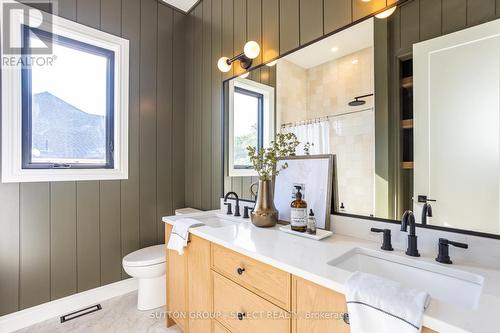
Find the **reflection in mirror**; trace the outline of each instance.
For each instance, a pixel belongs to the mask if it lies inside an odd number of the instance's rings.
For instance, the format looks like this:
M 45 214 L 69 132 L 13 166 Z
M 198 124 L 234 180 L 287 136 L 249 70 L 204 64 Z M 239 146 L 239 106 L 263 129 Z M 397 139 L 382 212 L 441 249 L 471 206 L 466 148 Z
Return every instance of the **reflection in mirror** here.
M 275 90 L 275 119 L 263 117 L 263 128 L 273 128 L 274 123 L 277 131 L 296 134 L 301 144 L 297 150 L 297 155 L 336 154 L 336 207 L 342 212 L 367 216 L 375 216 L 376 199 L 384 203 L 377 203 L 384 217 L 388 219 L 387 196 L 375 196 L 375 136 L 374 20 L 370 19 L 288 55 L 271 64 L 252 71 L 247 79 L 236 78 L 225 83 L 225 114 L 228 143 L 227 152 L 224 192 L 235 191 L 243 198 L 252 199 L 250 185 L 257 180 L 252 170 L 243 167 L 235 171 L 233 150 L 247 147 L 246 142 L 238 147 L 234 145 L 235 138 L 232 128 L 258 126 L 258 122 L 242 117 L 232 117 L 238 107 L 244 110 L 244 107 L 236 105 L 232 88 L 245 81 Z M 273 135 L 265 129 L 263 133 Z M 268 141 L 262 141 L 264 148 Z M 254 138 L 258 145 L 262 144 Z M 250 107 L 248 102 L 245 107 Z
M 336 154 L 337 201 L 340 211 L 369 216 L 374 214 L 374 159 L 375 155 L 374 100 L 373 96 L 374 86 L 373 20 L 368 20 L 342 32 L 334 35 L 279 60 L 277 64 L 277 118 L 281 132 L 290 132 L 296 134 L 301 143 L 296 154 Z
M 369 19 L 293 52 L 266 66 L 252 70 L 246 80 L 237 77 L 224 84 L 225 153 L 224 192 L 234 191 L 246 199 L 253 199 L 249 186 L 258 180 L 249 168 L 229 153 L 228 141 L 241 140 L 241 145 L 232 148 L 243 161 L 246 157 L 241 148 L 249 142 L 264 147 L 276 132 L 295 133 L 301 143 L 297 149 L 296 155 L 335 154 L 334 213 L 395 220 L 399 220 L 405 210 L 413 210 L 418 222 L 432 226 L 500 236 L 500 83 L 498 77 L 500 70 L 500 19 L 413 44 L 410 40 L 403 43 L 403 27 L 397 14 L 386 19 Z M 249 98 L 238 107 L 230 98 L 229 89 L 239 82 L 252 82 L 263 89 L 254 96 L 270 95 L 266 106 L 270 113 L 258 111 L 258 97 Z M 229 108 L 242 107 L 244 116 Z M 231 126 L 243 134 L 229 133 Z M 246 108 L 253 109 L 248 115 Z
M 257 174 L 253 169 L 248 156 L 247 147 L 252 146 L 260 148 L 267 147 L 274 137 L 276 132 L 276 116 L 275 103 L 276 67 L 265 66 L 252 71 L 247 75 L 243 75 L 228 81 L 224 82 L 224 193 L 231 191 L 236 192 L 240 198 L 248 200 L 255 200 L 250 189 L 251 184 L 258 181 Z

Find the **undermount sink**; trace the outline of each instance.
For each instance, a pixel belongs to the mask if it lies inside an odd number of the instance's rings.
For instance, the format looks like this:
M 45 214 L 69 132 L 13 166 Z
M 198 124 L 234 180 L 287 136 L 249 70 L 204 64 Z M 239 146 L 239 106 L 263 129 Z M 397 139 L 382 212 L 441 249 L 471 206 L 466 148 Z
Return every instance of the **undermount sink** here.
M 242 222 L 238 220 L 238 219 L 216 213 L 206 214 L 201 214 L 200 215 L 191 217 L 191 218 L 199 221 L 204 224 L 203 225 L 203 226 L 207 226 L 213 228 L 219 228 L 236 224 Z
M 475 309 L 478 307 L 484 280 L 482 276 L 452 268 L 413 259 L 366 249 L 356 248 L 327 263 L 330 265 L 351 272 L 359 271 L 376 275 L 399 282 L 406 287 L 428 292 L 432 298 L 467 309 Z

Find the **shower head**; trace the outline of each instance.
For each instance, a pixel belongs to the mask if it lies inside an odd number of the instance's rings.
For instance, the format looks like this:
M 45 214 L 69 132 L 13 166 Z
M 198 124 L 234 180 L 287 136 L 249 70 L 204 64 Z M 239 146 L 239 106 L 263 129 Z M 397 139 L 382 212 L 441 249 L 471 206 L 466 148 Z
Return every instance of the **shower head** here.
M 368 94 L 366 95 L 358 96 L 354 98 L 355 99 L 347 104 L 352 107 L 360 106 L 366 104 L 366 101 L 361 98 L 363 98 L 372 96 L 375 94 Z
M 367 102 L 363 100 L 360 100 L 360 99 L 356 97 L 353 101 L 349 102 L 348 105 L 353 107 L 358 106 L 364 105 Z

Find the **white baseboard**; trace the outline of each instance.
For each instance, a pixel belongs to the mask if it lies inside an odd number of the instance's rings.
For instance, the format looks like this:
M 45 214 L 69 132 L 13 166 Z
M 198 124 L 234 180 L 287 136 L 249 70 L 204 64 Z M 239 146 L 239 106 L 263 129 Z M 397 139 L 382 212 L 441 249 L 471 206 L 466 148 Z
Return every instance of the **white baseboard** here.
M 137 281 L 132 278 L 124 280 L 62 298 L 6 315 L 0 317 L 0 332 L 5 333 L 10 332 L 30 326 L 34 324 L 78 310 L 104 301 L 108 299 L 123 295 L 131 292 L 137 290 Z

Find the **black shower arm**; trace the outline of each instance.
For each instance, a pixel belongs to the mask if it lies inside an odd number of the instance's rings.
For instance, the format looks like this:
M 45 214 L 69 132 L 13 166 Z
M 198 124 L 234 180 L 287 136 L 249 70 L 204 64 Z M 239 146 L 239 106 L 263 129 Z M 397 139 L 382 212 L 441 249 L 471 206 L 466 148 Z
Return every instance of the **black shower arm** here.
M 360 96 L 354 97 L 354 99 L 358 99 L 367 97 L 374 96 L 373 92 L 372 94 L 368 94 Z

